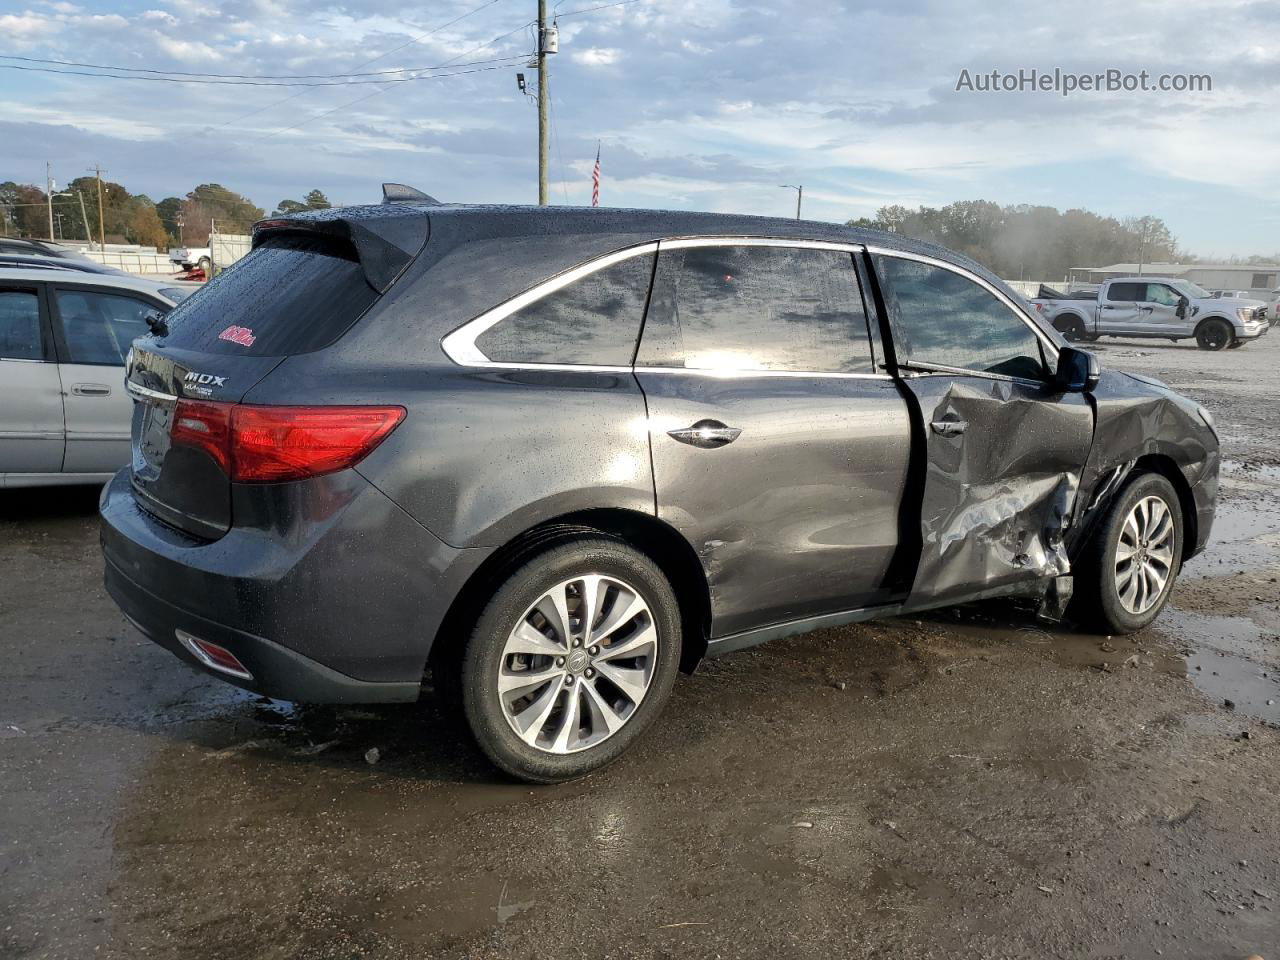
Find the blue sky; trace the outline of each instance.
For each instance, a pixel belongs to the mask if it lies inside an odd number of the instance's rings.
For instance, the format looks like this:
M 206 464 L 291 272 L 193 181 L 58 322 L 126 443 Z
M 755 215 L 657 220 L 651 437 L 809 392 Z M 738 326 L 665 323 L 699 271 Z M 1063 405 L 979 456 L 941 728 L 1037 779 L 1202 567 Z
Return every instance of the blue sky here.
M 602 204 L 790 214 L 795 195 L 778 184 L 804 183 L 806 216 L 833 221 L 871 214 L 884 203 L 941 205 L 962 198 L 1086 208 L 1119 217 L 1153 214 L 1164 218 L 1184 246 L 1203 256 L 1280 252 L 1280 29 L 1280 2 L 1212 0 L 1125 3 L 944 0 L 855 1 L 645 0 L 578 14 L 607 0 L 559 0 L 561 52 L 551 59 L 554 137 L 551 153 L 552 202 L 587 203 L 596 142 L 602 142 Z M 536 199 L 536 110 L 516 88 L 517 59 L 466 75 L 396 84 L 320 89 L 181 85 L 0 70 L 0 178 L 40 183 L 47 158 L 63 183 L 100 162 L 109 177 L 158 199 L 212 180 L 244 193 L 265 209 L 317 186 L 338 202 L 376 201 L 382 180 L 406 181 L 450 202 L 530 202 Z M 328 74 L 518 57 L 532 49 L 533 0 L 495 0 L 448 27 L 484 1 L 307 3 L 296 0 L 117 0 L 0 2 L 0 53 L 84 62 L 228 74 Z M 1210 73 L 1213 91 L 1197 93 L 980 93 L 955 90 L 960 71 L 1055 69 L 1085 74 L 1107 69 Z

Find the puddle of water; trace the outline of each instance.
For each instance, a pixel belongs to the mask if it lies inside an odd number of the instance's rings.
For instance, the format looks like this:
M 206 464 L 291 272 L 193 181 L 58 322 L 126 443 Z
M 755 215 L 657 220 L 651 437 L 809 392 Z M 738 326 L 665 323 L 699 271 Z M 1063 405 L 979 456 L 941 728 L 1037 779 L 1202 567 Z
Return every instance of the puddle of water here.
M 1235 713 L 1280 727 L 1280 637 L 1264 630 L 1247 618 L 1200 615 L 1169 608 L 1156 623 L 1157 631 L 1179 645 L 1186 653 L 1186 673 L 1203 694 L 1217 704 L 1231 703 Z

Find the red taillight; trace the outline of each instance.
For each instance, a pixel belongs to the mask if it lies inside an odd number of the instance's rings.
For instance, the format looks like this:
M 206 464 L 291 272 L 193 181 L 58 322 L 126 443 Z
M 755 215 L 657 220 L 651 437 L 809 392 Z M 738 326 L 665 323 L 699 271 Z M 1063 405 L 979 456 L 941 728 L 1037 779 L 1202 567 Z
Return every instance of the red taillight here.
M 270 482 L 300 479 L 349 467 L 360 461 L 397 426 L 406 412 L 400 407 L 280 407 L 236 406 L 233 415 L 233 479 L 239 482 Z
M 182 399 L 178 402 L 171 434 L 172 444 L 193 446 L 208 453 L 234 482 L 248 483 L 292 481 L 344 469 L 364 459 L 398 424 L 406 413 L 400 406 L 253 406 Z
M 171 444 L 194 447 L 207 453 L 225 473 L 229 473 L 230 441 L 230 425 L 232 404 L 182 399 L 177 402 L 170 434 Z

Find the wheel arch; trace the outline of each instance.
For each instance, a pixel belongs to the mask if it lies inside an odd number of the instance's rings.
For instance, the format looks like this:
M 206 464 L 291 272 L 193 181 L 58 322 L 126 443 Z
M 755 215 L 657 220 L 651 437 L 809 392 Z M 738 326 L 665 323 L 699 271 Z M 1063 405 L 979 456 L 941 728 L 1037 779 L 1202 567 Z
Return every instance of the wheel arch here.
M 584 535 L 601 534 L 617 538 L 647 555 L 668 578 L 680 607 L 683 641 L 680 669 L 690 673 L 705 655 L 711 621 L 709 584 L 695 550 L 679 531 L 655 516 L 623 508 L 603 508 L 573 512 L 549 519 L 519 533 L 494 551 L 470 576 L 451 604 L 434 637 L 426 665 L 434 669 L 459 657 L 469 631 L 489 597 L 502 579 L 531 556 L 565 540 Z
M 1187 560 L 1194 554 L 1195 546 L 1198 541 L 1198 516 L 1193 492 L 1189 483 L 1172 457 L 1161 453 L 1148 453 L 1139 458 L 1135 463 L 1130 477 L 1136 477 L 1143 473 L 1156 473 L 1168 480 L 1177 494 L 1183 521 L 1183 529 L 1182 560 Z
M 1235 325 L 1232 320 L 1221 314 L 1211 314 L 1211 315 L 1203 317 L 1198 320 L 1194 329 L 1194 334 L 1198 335 L 1201 330 L 1209 323 L 1215 321 L 1219 321 L 1227 325 L 1231 330 L 1234 336 L 1235 332 Z

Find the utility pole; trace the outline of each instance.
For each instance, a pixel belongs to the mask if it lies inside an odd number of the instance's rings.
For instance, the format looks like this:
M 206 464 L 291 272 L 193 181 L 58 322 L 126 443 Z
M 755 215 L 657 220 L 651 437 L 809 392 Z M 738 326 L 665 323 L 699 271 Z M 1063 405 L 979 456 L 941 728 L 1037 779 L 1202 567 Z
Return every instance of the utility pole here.
M 105 251 L 105 224 L 103 214 L 103 192 L 100 166 L 96 165 L 94 169 L 97 178 L 99 225 L 99 251 Z
M 803 190 L 803 186 L 786 184 L 787 185 L 778 185 L 782 188 L 793 189 L 797 191 L 796 219 L 799 220 L 801 217 L 801 210 Z
M 537 13 L 537 65 L 538 87 L 537 94 L 538 116 L 538 205 L 548 205 L 548 110 L 546 30 L 546 0 L 538 0 Z
M 76 194 L 78 198 L 82 213 L 82 218 L 86 234 L 86 240 L 89 244 L 91 249 L 92 243 L 92 238 L 90 228 L 87 219 L 87 214 L 85 208 L 84 200 L 82 191 L 77 190 Z
M 52 241 L 54 231 L 53 210 L 52 203 L 54 188 L 51 172 L 51 165 L 48 160 L 46 163 L 46 192 L 48 211 L 49 236 Z

